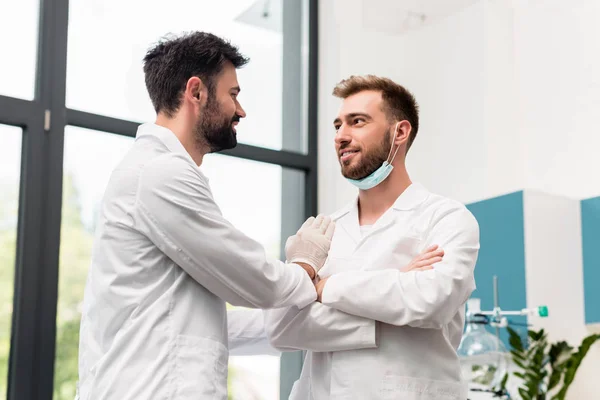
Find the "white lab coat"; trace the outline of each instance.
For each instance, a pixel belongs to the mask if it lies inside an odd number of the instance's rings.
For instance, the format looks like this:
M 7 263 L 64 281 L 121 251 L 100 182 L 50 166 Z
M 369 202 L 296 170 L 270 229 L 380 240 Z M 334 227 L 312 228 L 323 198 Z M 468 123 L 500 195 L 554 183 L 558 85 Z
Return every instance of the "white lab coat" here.
M 85 290 L 80 336 L 79 370 L 80 380 L 78 392 L 80 400 L 198 399 L 223 400 L 227 398 L 228 335 L 227 330 L 226 301 L 234 305 L 256 308 L 295 306 L 302 308 L 316 300 L 314 285 L 302 267 L 267 259 L 263 247 L 237 230 L 223 218 L 213 199 L 207 180 L 176 137 L 171 131 L 153 124 L 145 124 L 140 127 L 132 148 L 111 176 L 101 207 L 89 274 Z
M 356 201 L 332 216 L 337 222 L 329 257 L 319 276 L 328 278 L 322 297 L 322 303 L 314 303 L 303 309 L 292 307 L 266 311 L 266 330 L 274 346 L 282 351 L 308 350 L 300 379 L 295 383 L 290 399 L 296 400 L 389 399 L 416 400 L 466 400 L 468 386 L 462 381 L 459 361 L 456 351 L 461 338 L 464 322 L 464 304 L 475 287 L 473 274 L 479 247 L 479 230 L 475 217 L 461 204 L 430 193 L 418 184 L 412 184 L 371 228 L 365 236 L 361 237 Z M 437 244 L 446 251 L 444 258 L 433 270 L 403 273 L 399 270 L 409 263 L 413 257 L 432 244 Z
M 259 309 L 234 309 L 227 312 L 228 328 L 229 352 L 229 356 L 245 356 L 262 355 L 281 356 L 281 351 L 272 346 L 265 330 L 264 311 Z

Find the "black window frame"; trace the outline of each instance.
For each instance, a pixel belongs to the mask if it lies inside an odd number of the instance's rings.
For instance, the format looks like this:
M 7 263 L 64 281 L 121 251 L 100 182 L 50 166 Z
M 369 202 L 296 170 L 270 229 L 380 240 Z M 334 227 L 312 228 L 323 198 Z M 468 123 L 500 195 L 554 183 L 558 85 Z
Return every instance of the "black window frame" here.
M 65 127 L 69 125 L 127 136 L 134 137 L 139 123 L 66 108 L 67 51 L 69 0 L 40 0 L 35 95 L 32 101 L 0 95 L 0 124 L 22 127 L 23 131 L 13 306 L 8 377 L 8 400 L 51 400 L 53 396 L 55 354 L 63 173 L 63 154 Z M 296 88 L 285 87 L 286 80 L 284 75 L 283 112 L 290 127 L 282 126 L 284 145 L 288 141 L 298 141 L 302 134 L 299 122 L 305 123 L 307 134 L 307 154 L 282 150 L 275 150 L 242 144 L 223 154 L 244 159 L 263 162 L 284 167 L 282 171 L 282 238 L 294 233 L 297 226 L 286 221 L 317 214 L 317 140 L 318 52 L 318 0 L 308 0 L 308 72 L 308 88 L 303 88 L 301 82 L 295 81 Z M 281 363 L 280 384 L 281 399 L 287 399 L 293 383 L 298 377 L 302 364 L 302 352 L 283 354 Z M 292 42 L 287 44 L 284 34 L 284 73 L 302 68 L 300 55 L 289 49 L 301 44 L 298 36 L 290 35 Z M 284 29 L 296 23 L 292 14 L 297 12 L 297 0 L 283 0 Z M 286 177 L 286 169 L 304 172 L 304 189 L 300 192 L 293 178 Z M 297 97 L 298 90 L 307 90 L 307 104 L 303 106 Z M 289 201 L 300 196 L 299 202 Z

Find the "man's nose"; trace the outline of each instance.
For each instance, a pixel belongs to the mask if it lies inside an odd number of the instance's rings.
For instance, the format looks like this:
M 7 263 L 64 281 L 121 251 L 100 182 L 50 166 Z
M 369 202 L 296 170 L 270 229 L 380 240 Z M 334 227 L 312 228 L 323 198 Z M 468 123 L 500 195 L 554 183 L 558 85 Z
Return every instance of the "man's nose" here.
M 236 112 L 237 114 L 240 118 L 244 118 L 246 117 L 246 113 L 244 109 L 239 105 Z
M 345 143 L 347 143 L 351 141 L 350 131 L 345 124 L 342 124 L 338 129 L 334 140 L 337 145 L 341 145 Z

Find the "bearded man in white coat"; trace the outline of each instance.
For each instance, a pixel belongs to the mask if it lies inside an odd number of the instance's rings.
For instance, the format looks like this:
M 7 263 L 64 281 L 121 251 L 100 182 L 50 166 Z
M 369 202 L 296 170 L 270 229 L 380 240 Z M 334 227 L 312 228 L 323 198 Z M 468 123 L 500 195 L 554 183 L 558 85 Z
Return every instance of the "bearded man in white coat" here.
M 336 151 L 343 176 L 359 189 L 357 198 L 331 216 L 337 225 L 326 264 L 319 272 L 316 284 L 319 301 L 303 308 L 292 306 L 266 311 L 265 329 L 272 346 L 281 351 L 307 350 L 300 379 L 294 384 L 290 400 L 400 399 L 405 400 L 466 400 L 468 387 L 462 378 L 457 349 L 461 339 L 465 318 L 465 303 L 475 288 L 474 273 L 479 247 L 479 229 L 476 220 L 463 204 L 430 192 L 421 185 L 411 181 L 405 165 L 406 153 L 414 142 L 419 126 L 418 107 L 412 93 L 389 79 L 373 76 L 353 76 L 337 84 L 333 94 L 343 100 L 339 113 L 334 122 Z M 443 168 L 436 165 L 432 159 L 432 168 Z
M 194 32 L 165 40 L 150 49 L 144 60 L 146 86 L 157 114 L 156 122 L 140 125 L 133 146 L 112 174 L 102 202 L 83 306 L 80 338 L 78 398 L 82 400 L 196 399 L 227 400 L 228 341 L 226 303 L 253 308 L 266 308 L 292 306 L 302 309 L 316 300 L 317 294 L 312 280 L 326 259 L 334 226 L 329 217 L 310 218 L 287 243 L 286 252 L 289 263 L 268 259 L 262 246 L 238 230 L 225 219 L 213 198 L 208 181 L 199 168 L 206 154 L 232 148 L 237 144 L 237 124 L 246 114 L 238 100 L 240 89 L 236 73 L 248 60 L 230 43 L 209 33 Z

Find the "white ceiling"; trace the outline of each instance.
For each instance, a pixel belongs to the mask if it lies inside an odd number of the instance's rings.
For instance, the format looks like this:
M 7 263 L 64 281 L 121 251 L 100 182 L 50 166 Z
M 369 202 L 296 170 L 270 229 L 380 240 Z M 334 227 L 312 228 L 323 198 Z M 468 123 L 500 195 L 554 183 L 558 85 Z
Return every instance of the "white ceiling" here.
M 364 30 L 378 31 L 399 34 L 411 30 L 416 29 L 457 12 L 482 0 L 362 0 L 362 12 L 363 26 Z
M 247 8 L 239 15 L 234 19 L 237 21 L 243 23 L 277 32 L 282 32 L 282 15 L 283 11 L 282 6 L 282 0 L 255 0 L 252 5 Z
M 368 31 L 377 31 L 398 34 L 421 27 L 459 11 L 481 0 L 363 0 L 359 2 L 351 2 L 347 4 L 360 4 L 362 8 L 362 16 L 363 28 Z M 236 17 L 236 21 L 271 30 L 281 33 L 282 15 L 282 0 L 254 0 Z M 345 4 L 342 0 L 338 4 Z M 291 1 L 302 1 L 300 0 L 287 0 Z M 320 0 L 324 1 L 335 1 L 333 0 Z

